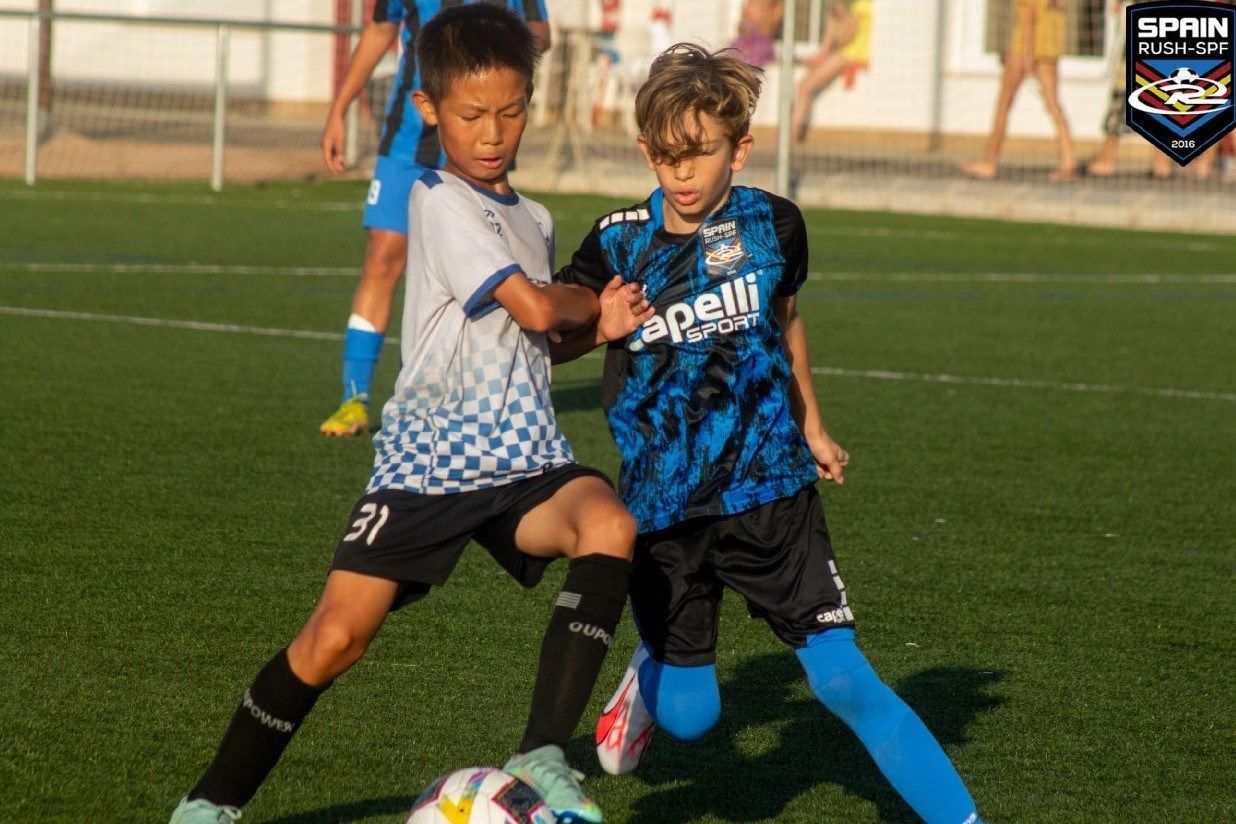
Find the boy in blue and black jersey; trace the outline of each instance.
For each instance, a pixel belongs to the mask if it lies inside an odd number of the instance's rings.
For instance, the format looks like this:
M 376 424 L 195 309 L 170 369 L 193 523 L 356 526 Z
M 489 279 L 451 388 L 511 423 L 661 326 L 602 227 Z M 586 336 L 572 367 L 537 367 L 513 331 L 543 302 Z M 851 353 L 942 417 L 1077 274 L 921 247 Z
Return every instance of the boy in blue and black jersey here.
M 625 341 L 610 343 L 605 360 L 602 401 L 622 461 L 620 493 L 638 524 L 630 598 L 642 642 L 597 727 L 597 748 L 603 768 L 615 774 L 635 769 L 656 724 L 680 740 L 698 738 L 714 725 L 721 710 L 714 665 L 722 589 L 731 587 L 799 658 L 815 695 L 854 731 L 895 789 L 930 824 L 977 824 L 976 807 L 951 762 L 917 715 L 876 675 L 854 642 L 854 617 L 836 562 L 815 484 L 820 478 L 841 484 L 849 457 L 820 421 L 808 357 L 806 331 L 794 297 L 807 276 L 807 228 L 795 204 L 762 190 L 732 185 L 732 175 L 744 167 L 753 143 L 748 126 L 760 92 L 757 72 L 734 56 L 680 43 L 657 58 L 636 100 L 640 147 L 660 186 L 646 201 L 600 218 L 557 280 L 602 291 L 614 276 L 641 286 L 656 313 Z M 586 333 L 557 343 L 554 360 L 567 360 L 587 350 L 595 337 Z
M 422 83 L 416 52 L 416 40 L 423 26 L 442 10 L 477 2 L 504 7 L 524 20 L 540 52 L 548 47 L 550 38 L 545 0 L 376 0 L 371 21 L 365 27 L 330 108 L 322 138 L 324 161 L 332 172 L 344 171 L 345 113 L 397 36 L 402 42 L 396 78 L 386 105 L 374 170 L 362 222 L 369 234 L 364 266 L 354 297 L 345 335 L 342 402 L 336 411 L 320 425 L 321 433 L 332 436 L 354 436 L 369 430 L 369 405 L 372 376 L 383 342 L 396 289 L 407 260 L 409 197 L 413 183 L 428 169 L 440 169 L 445 160 L 437 127 L 426 122 L 411 99 Z

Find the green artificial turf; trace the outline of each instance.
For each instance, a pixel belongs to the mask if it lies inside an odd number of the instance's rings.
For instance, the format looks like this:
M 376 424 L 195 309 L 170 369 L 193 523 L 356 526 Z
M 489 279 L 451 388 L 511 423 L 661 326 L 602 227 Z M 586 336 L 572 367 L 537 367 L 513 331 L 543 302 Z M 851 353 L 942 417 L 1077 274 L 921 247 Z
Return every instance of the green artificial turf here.
M 814 275 L 800 293 L 825 422 L 855 456 L 844 487 L 824 490 L 831 529 L 867 656 L 940 737 L 990 822 L 1218 822 L 1236 818 L 1233 664 L 1236 470 L 1236 239 L 862 213 L 808 211 Z M 248 328 L 340 333 L 364 247 L 358 219 L 363 183 L 234 187 L 216 196 L 195 185 L 0 183 L 0 650 L 0 821 L 162 821 L 201 771 L 254 671 L 294 634 L 312 606 L 373 454 L 369 441 L 321 439 L 315 428 L 338 400 L 338 340 L 253 334 Z M 519 740 L 543 626 L 563 572 L 556 565 L 541 588 L 523 592 L 482 552 L 469 551 L 446 588 L 390 619 L 366 658 L 326 695 L 246 814 L 246 822 L 400 821 L 412 798 L 437 775 L 468 764 L 501 764 Z M 637 775 L 605 777 L 590 754 L 591 723 L 625 665 L 636 635 L 625 622 L 571 754 L 611 823 L 914 821 L 853 737 L 812 699 L 795 659 L 731 595 L 723 612 L 718 665 L 725 714 L 717 728 L 695 744 L 657 738 Z M 618 464 L 598 407 L 598 360 L 555 368 L 558 416 L 580 460 L 613 472 Z M 595 196 L 542 196 L 557 220 L 560 263 L 598 214 L 622 204 Z M 399 358 L 388 346 L 375 385 L 389 390 Z M 220 324 L 198 329 L 142 324 L 135 318 Z

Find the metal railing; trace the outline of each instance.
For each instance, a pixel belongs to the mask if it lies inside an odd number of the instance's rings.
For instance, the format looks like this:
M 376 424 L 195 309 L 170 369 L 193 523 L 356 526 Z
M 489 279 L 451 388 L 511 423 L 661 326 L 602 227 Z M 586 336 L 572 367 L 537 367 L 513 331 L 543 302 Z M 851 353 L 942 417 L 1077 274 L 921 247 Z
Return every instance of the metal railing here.
M 216 193 L 223 188 L 230 41 L 231 31 L 246 29 L 267 32 L 305 32 L 349 37 L 349 53 L 361 31 L 360 20 L 361 3 L 352 3 L 352 25 L 344 26 L 304 23 L 271 22 L 222 18 L 194 19 L 152 16 L 116 15 L 45 11 L 35 12 L 0 10 L 0 18 L 28 20 L 27 91 L 24 180 L 29 185 L 35 185 L 37 178 L 39 131 L 38 104 L 40 92 L 42 48 L 41 27 L 46 23 L 61 21 L 173 26 L 205 29 L 214 28 L 216 32 L 214 95 L 210 186 Z M 347 164 L 354 165 L 358 160 L 359 107 L 351 106 L 347 116 Z

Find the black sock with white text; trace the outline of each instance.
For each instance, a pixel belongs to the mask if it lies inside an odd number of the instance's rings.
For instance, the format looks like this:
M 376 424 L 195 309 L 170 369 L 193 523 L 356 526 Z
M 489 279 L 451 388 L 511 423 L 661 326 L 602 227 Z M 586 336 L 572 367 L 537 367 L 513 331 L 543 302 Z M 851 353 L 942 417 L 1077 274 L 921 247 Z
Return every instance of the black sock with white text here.
M 277 762 L 286 746 L 325 688 L 314 688 L 301 681 L 290 669 L 286 648 L 275 655 L 261 670 L 245 693 L 220 744 L 214 760 L 188 795 L 189 800 L 203 798 L 215 804 L 241 807 L 250 800 Z
M 590 697 L 626 602 L 631 570 L 630 561 L 593 553 L 573 559 L 544 636 L 528 724 L 518 752 L 524 753 L 546 744 L 566 745 L 577 726 Z

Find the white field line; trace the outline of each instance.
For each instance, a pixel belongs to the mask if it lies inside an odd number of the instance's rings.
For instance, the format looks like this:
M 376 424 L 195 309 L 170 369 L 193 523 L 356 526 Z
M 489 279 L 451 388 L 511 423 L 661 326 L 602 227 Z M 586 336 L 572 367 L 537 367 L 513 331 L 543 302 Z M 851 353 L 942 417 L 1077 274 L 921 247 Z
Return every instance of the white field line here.
M 1054 245 L 1092 246 L 1131 245 L 1141 248 L 1160 249 L 1175 251 L 1204 252 L 1217 251 L 1231 246 L 1212 241 L 1190 240 L 1186 236 L 1178 240 L 1144 236 L 1129 231 L 1125 236 L 1118 238 L 1107 236 L 1097 238 L 1081 234 L 1050 237 L 1050 242 Z M 837 226 L 821 225 L 817 222 L 808 227 L 810 232 L 828 236 L 845 237 L 907 238 L 931 240 L 976 242 L 974 233 L 958 230 L 907 229 L 878 226 Z M 981 243 L 984 237 L 980 236 L 976 241 Z
M 29 317 L 119 323 L 123 324 L 239 334 L 247 334 L 277 337 L 286 337 L 317 340 L 342 341 L 344 336 L 338 333 L 255 326 L 133 316 L 90 313 L 71 311 L 5 306 L 0 305 L 0 314 Z
M 0 270 L 13 270 L 36 273 L 84 273 L 194 275 L 263 275 L 293 277 L 359 277 L 360 267 L 302 267 L 208 264 L 159 264 L 85 263 L 49 263 L 39 262 L 5 263 L 0 260 Z
M 1049 284 L 1215 285 L 1236 284 L 1236 274 L 1177 275 L 1173 274 L 1085 274 L 1021 273 L 919 273 L 810 272 L 809 278 L 812 282 L 871 283 L 903 283 L 930 284 L 934 283 Z M 174 276 L 215 275 L 271 276 L 286 277 L 358 277 L 360 267 L 301 267 L 221 264 L 91 263 L 30 262 L 6 263 L 0 260 L 0 270 L 55 274 L 154 274 Z
M 222 205 L 239 208 L 340 212 L 360 212 L 363 206 L 360 196 L 354 201 L 307 201 L 292 199 L 253 200 L 217 195 L 166 194 L 133 192 L 127 193 L 55 191 L 36 189 L 13 189 L 0 192 L 0 200 L 28 200 L 108 202 L 164 205 Z M 1097 238 L 1078 233 L 1051 238 L 1054 245 L 1103 246 L 1115 245 L 1180 252 L 1211 252 L 1230 248 L 1230 244 L 1212 241 L 1188 239 L 1186 235 L 1179 240 L 1157 237 L 1148 237 L 1135 232 L 1129 232 L 1119 238 L 1107 236 Z M 812 221 L 810 232 L 831 237 L 862 237 L 974 242 L 974 234 L 965 230 L 933 229 L 911 229 L 872 225 L 833 225 L 819 221 Z M 998 235 L 991 235 L 993 242 L 998 242 Z
M 812 367 L 812 374 L 819 375 L 897 381 L 910 381 L 943 384 L 1039 389 L 1106 394 L 1130 394 L 1160 397 L 1185 398 L 1236 402 L 1236 393 L 1227 393 L 1166 388 L 1134 387 L 1114 385 L 986 377 L 974 377 L 943 374 L 917 373 L 883 370 L 853 370 L 830 367 Z
M 1167 388 L 1133 387 L 1114 385 L 986 377 L 972 377 L 942 374 L 918 373 L 882 370 L 857 370 L 819 366 L 811 368 L 814 375 L 942 384 L 984 386 L 1110 394 L 1131 394 L 1144 396 L 1212 400 L 1236 403 L 1236 393 L 1215 392 Z M 120 323 L 124 324 L 203 331 L 331 341 L 342 341 L 343 335 L 339 333 L 169 319 L 7 306 L 0 305 L 0 315 Z M 389 336 L 384 343 L 393 346 L 398 346 L 398 339 Z M 600 357 L 594 353 L 590 357 Z
M 874 283 L 903 283 L 926 284 L 934 283 L 1045 284 L 1108 284 L 1112 285 L 1129 284 L 1236 284 L 1236 274 L 1210 274 L 1188 275 L 1162 274 L 1089 274 L 1015 273 L 932 273 L 907 272 L 885 273 L 836 272 L 809 272 L 808 279 L 813 282 Z

